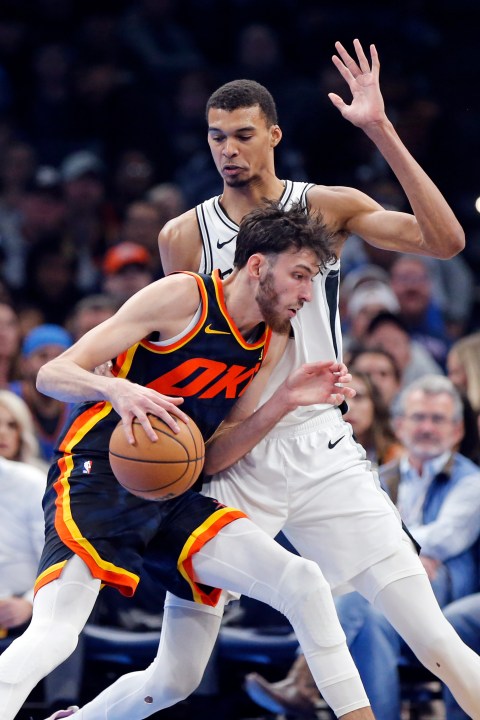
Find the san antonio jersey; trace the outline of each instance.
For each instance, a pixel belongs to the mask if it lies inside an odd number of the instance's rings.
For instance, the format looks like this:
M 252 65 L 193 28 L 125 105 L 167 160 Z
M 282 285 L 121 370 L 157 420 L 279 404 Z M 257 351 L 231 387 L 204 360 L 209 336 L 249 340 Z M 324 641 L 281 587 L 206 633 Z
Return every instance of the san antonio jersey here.
M 322 360 L 342 360 L 341 328 L 338 307 L 338 300 L 340 273 L 340 260 L 329 264 L 323 272 L 314 278 L 314 294 L 311 302 L 305 304 L 292 321 L 295 339 L 289 342 L 283 357 L 273 372 L 261 401 L 268 399 L 294 368 L 306 363 Z M 209 272 L 216 267 L 221 276 L 225 277 L 232 272 L 236 239 L 239 227 L 224 211 L 220 202 L 220 197 L 216 196 L 195 207 L 202 240 L 201 272 Z M 287 180 L 280 202 L 281 206 L 286 209 L 298 201 L 307 210 L 307 194 L 313 184 Z M 280 421 L 279 425 L 299 423 L 309 419 L 312 415 L 326 409 L 331 409 L 331 405 L 321 405 L 300 407 L 287 415 Z
M 271 336 L 271 330 L 260 323 L 255 336 L 245 341 L 229 314 L 225 304 L 222 282 L 217 271 L 210 276 L 189 273 L 196 279 L 200 295 L 199 309 L 188 327 L 176 337 L 166 341 L 142 340 L 114 359 L 112 370 L 114 375 L 153 389 L 165 395 L 184 397 L 182 409 L 195 420 L 205 439 L 209 438 L 259 370 Z M 71 452 L 104 453 L 108 450 L 109 437 L 120 418 L 107 401 L 80 403 L 73 410 L 68 423 L 68 429 L 59 440 L 59 453 Z

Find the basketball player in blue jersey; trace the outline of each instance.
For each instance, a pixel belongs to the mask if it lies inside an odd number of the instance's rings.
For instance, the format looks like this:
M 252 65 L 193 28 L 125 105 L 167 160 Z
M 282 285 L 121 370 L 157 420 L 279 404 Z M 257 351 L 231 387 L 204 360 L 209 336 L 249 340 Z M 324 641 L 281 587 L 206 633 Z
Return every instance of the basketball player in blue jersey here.
M 480 719 L 480 659 L 461 642 L 441 613 L 422 565 L 395 512 L 381 492 L 364 451 L 353 439 L 351 427 L 342 420 L 341 411 L 323 403 L 299 407 L 276 423 L 262 407 L 248 419 L 238 406 L 241 431 L 233 423 L 209 447 L 206 470 L 212 477 L 202 491 L 242 510 L 273 537 L 281 530 L 303 556 L 316 562 L 335 593 L 356 589 L 381 610 L 424 665 L 444 681 L 469 717 Z M 311 215 L 320 214 L 335 242 L 335 259 L 315 278 L 313 300 L 292 322 L 294 338 L 268 380 L 263 399 L 271 397 L 287 374 L 304 362 L 341 359 L 342 347 L 338 309 L 338 293 L 341 251 L 350 234 L 356 234 L 375 247 L 447 259 L 464 248 L 464 232 L 442 194 L 405 147 L 385 113 L 379 81 L 379 58 L 372 44 L 369 59 L 357 39 L 352 55 L 338 42 L 333 61 L 352 94 L 350 105 L 333 92 L 329 96 L 344 118 L 365 132 L 394 172 L 410 203 L 412 214 L 387 210 L 357 189 L 288 181 L 275 176 L 274 152 L 282 136 L 273 99 L 266 88 L 248 79 L 229 82 L 214 92 L 207 103 L 208 140 L 213 158 L 224 184 L 222 195 L 208 200 L 168 223 L 160 233 L 159 242 L 164 272 L 218 268 L 224 278 L 231 272 L 238 227 L 244 214 L 261 205 L 264 199 L 276 200 L 287 210 L 292 202 L 300 202 Z M 186 672 L 193 661 L 185 654 L 183 666 Z M 187 631 L 183 628 L 177 625 L 178 637 Z M 202 609 L 191 605 L 192 616 Z M 267 366 L 258 375 L 268 375 Z
M 182 603 L 196 602 L 207 609 L 194 620 L 193 634 L 206 634 L 206 646 L 162 632 L 162 645 L 188 647 L 198 659 L 198 683 L 220 623 L 221 587 L 265 601 L 286 614 L 298 634 L 320 688 L 340 715 L 356 720 L 371 720 L 373 715 L 337 618 L 330 590 L 318 566 L 283 549 L 238 510 L 192 490 L 167 502 L 150 502 L 130 494 L 115 479 L 107 459 L 110 433 L 121 419 L 127 436 L 133 442 L 132 423 L 136 417 L 152 440 L 156 439 L 147 415 L 157 415 L 178 430 L 175 416 L 187 420 L 184 411 L 199 424 L 207 440 L 239 401 L 249 413 L 259 403 L 254 378 L 260 367 L 274 361 L 289 334 L 291 320 L 312 297 L 313 279 L 333 256 L 323 225 L 296 206 L 285 212 L 276 202 L 246 215 L 239 230 L 233 273 L 223 282 L 218 274 L 179 273 L 160 280 L 134 295 L 115 315 L 89 332 L 67 351 L 42 367 L 36 380 L 40 391 L 76 405 L 59 441 L 56 458 L 50 469 L 44 501 L 46 538 L 37 580 L 32 621 L 28 629 L 0 656 L 0 719 L 13 720 L 33 686 L 72 652 L 103 583 L 114 587 L 127 596 L 133 594 L 141 576 L 143 561 L 149 560 L 149 573 L 178 597 L 164 615 L 182 616 Z M 121 701 L 109 690 L 77 714 L 93 718 L 144 718 L 186 696 L 193 678 L 185 677 L 174 660 L 166 666 L 155 661 L 146 671 L 127 677 Z M 304 365 L 293 373 L 268 403 L 268 412 L 277 419 L 303 401 L 341 403 L 354 392 L 337 384 L 350 381 L 344 365 L 329 361 Z M 113 357 L 113 376 L 93 374 L 95 368 Z M 53 717 L 68 717 L 78 710 L 55 711 Z M 165 681 L 169 691 L 157 693 L 157 687 Z

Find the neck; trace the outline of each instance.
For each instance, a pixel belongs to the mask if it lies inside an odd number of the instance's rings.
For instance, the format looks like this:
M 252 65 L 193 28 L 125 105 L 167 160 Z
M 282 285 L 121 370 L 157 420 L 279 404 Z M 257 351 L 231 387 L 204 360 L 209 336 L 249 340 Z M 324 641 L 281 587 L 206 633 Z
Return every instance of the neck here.
M 273 174 L 254 181 L 242 187 L 232 187 L 224 184 L 223 194 L 220 201 L 225 211 L 231 219 L 239 224 L 243 217 L 251 210 L 259 206 L 265 198 L 272 200 L 279 200 L 283 194 L 284 188 L 284 183 Z
M 251 303 L 252 295 L 254 289 L 249 283 L 244 273 L 236 271 L 225 280 L 223 282 L 223 288 L 225 303 L 230 316 L 244 339 L 248 339 L 254 328 L 264 321 L 256 302 Z

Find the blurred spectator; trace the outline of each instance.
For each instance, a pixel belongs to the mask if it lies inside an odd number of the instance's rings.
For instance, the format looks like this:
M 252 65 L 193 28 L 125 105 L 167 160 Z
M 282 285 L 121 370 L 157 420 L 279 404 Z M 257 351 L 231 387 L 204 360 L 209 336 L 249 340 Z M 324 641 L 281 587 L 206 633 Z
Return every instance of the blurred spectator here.
M 113 177 L 113 191 L 115 206 L 119 217 L 123 216 L 126 208 L 131 202 L 142 199 L 155 182 L 155 170 L 153 165 L 142 150 L 132 149 L 122 153 L 118 160 Z
M 18 361 L 20 346 L 20 340 L 21 334 L 18 316 L 15 310 L 11 304 L 0 301 L 0 388 L 4 388 L 8 386 L 9 382 L 16 378 L 18 373 Z
M 103 264 L 104 279 L 102 290 L 115 302 L 120 305 L 135 293 L 153 281 L 153 274 L 150 268 L 151 262 L 149 253 L 145 247 L 136 243 L 122 242 L 111 247 L 106 253 Z
M 29 408 L 33 418 L 35 429 L 39 442 L 43 459 L 50 462 L 58 434 L 65 422 L 68 414 L 68 406 L 64 403 L 44 395 L 36 389 L 36 379 L 38 371 L 43 364 L 57 356 L 72 344 L 71 336 L 63 327 L 53 324 L 43 324 L 30 331 L 24 339 L 21 354 L 21 379 L 10 383 L 8 388 L 23 399 Z
M 18 211 L 19 203 L 28 185 L 33 179 L 37 163 L 36 152 L 32 144 L 18 140 L 10 143 L 1 157 L 0 166 L 0 226 L 2 230 L 10 214 Z
M 448 375 L 450 379 L 460 392 L 466 395 L 474 411 L 479 418 L 480 414 L 480 331 L 466 336 L 456 341 L 451 347 L 447 357 L 447 365 Z
M 65 206 L 62 195 L 59 175 L 55 168 L 47 166 L 42 166 L 37 169 L 33 178 L 26 186 L 25 191 L 19 200 L 18 211 L 3 218 L 5 224 L 0 227 L 0 233 L 2 237 L 3 248 L 6 254 L 6 261 L 4 265 L 4 277 L 13 288 L 17 289 L 22 288 L 26 280 L 26 259 L 29 251 L 45 239 L 53 234 L 63 232 L 65 225 Z
M 43 42 L 34 49 L 32 60 L 32 77 L 29 101 L 23 117 L 23 125 L 31 138 L 41 159 L 56 166 L 70 146 L 73 129 L 74 111 L 72 100 L 72 67 L 74 56 L 73 49 L 63 37 L 52 41 Z
M 371 320 L 365 334 L 364 343 L 367 348 L 381 348 L 392 354 L 400 371 L 402 388 L 407 386 L 414 380 L 426 374 L 432 373 L 437 374 L 443 374 L 442 370 L 425 348 L 410 337 L 407 329 L 400 317 L 394 313 L 382 312 Z
M 118 232 L 119 221 L 111 204 L 106 198 L 105 165 L 99 156 L 89 150 L 79 150 L 65 157 L 60 168 L 63 193 L 66 205 L 66 235 L 74 247 L 78 265 L 78 284 L 83 291 L 93 291 L 98 285 L 101 260 L 107 246 L 112 243 Z
M 0 454 L 0 490 L 1 494 L 0 511 L 0 634 L 2 638 L 8 638 L 8 643 L 23 632 L 32 615 L 33 586 L 44 541 L 44 521 L 42 507 L 42 500 L 46 482 L 46 475 L 40 469 L 24 463 L 8 460 Z M 3 639 L 0 645 L 1 650 L 6 649 Z
M 161 228 L 171 219 L 183 213 L 187 208 L 184 196 L 182 190 L 179 185 L 169 182 L 164 182 L 149 189 L 146 194 L 146 200 L 156 206 L 158 214 Z
M 8 460 L 18 461 L 37 466 L 46 473 L 48 469 L 48 465 L 40 456 L 39 442 L 36 436 L 32 415 L 28 407 L 21 397 L 9 390 L 0 390 L 0 455 Z
M 142 246 L 147 249 L 150 257 L 150 268 L 155 279 L 159 279 L 163 274 L 160 257 L 158 250 L 158 235 L 162 226 L 161 221 L 157 207 L 154 203 L 146 200 L 138 200 L 131 203 L 126 207 L 124 220 L 120 228 L 119 235 L 123 243 L 135 243 Z
M 350 294 L 347 304 L 346 312 L 343 317 L 346 324 L 346 331 L 343 335 L 344 349 L 348 350 L 352 343 L 362 343 L 366 331 L 371 320 L 382 311 L 396 313 L 401 309 L 395 294 L 387 284 L 378 280 L 365 280 L 354 289 Z
M 401 255 L 393 261 L 390 270 L 391 286 L 398 300 L 399 306 L 398 313 L 408 330 L 411 337 L 425 347 L 440 366 L 444 368 L 449 342 L 442 311 L 435 301 L 433 295 L 433 280 L 429 266 L 420 256 L 406 255 Z
M 162 94 L 168 97 L 174 88 L 180 73 L 192 69 L 198 68 L 203 60 L 195 47 L 193 37 L 184 25 L 177 23 L 174 17 L 175 6 L 172 0 L 139 0 L 128 7 L 120 23 L 119 30 L 121 42 L 135 72 L 148 77 L 155 81 L 155 85 Z
M 42 502 L 46 481 L 46 471 L 24 462 L 8 460 L 0 453 L 0 648 L 1 654 L 16 637 L 22 634 L 30 621 L 32 614 L 33 588 L 44 541 L 44 521 Z M 81 683 L 83 654 L 81 644 L 71 657 L 47 676 L 43 683 L 44 700 L 50 709 L 64 703 L 78 702 Z
M 67 328 L 71 335 L 74 342 L 87 332 L 114 314 L 118 308 L 118 304 L 113 298 L 106 294 L 92 294 L 81 299 L 74 307 L 70 316 L 67 321 Z
M 348 410 L 344 417 L 352 426 L 354 437 L 362 446 L 365 450 L 368 460 L 378 467 L 399 457 L 405 451 L 392 430 L 389 409 L 385 404 L 379 391 L 368 374 L 353 369 L 351 386 L 356 390 L 356 396 L 348 400 Z
M 367 349 L 360 346 L 354 349 L 348 355 L 347 363 L 351 372 L 358 372 L 367 374 L 377 388 L 381 395 L 384 403 L 390 411 L 392 407 L 392 404 L 400 389 L 400 372 L 395 360 L 391 353 L 383 349 L 374 347 Z
M 78 261 L 76 250 L 66 236 L 57 234 L 45 238 L 40 242 L 29 249 L 26 261 L 25 274 L 25 286 L 18 295 L 17 305 L 19 314 L 23 314 L 24 309 L 35 308 L 40 314 L 41 322 L 63 325 L 71 310 L 83 294 L 79 288 L 77 279 Z
M 384 268 L 372 263 L 362 265 L 345 274 L 343 266 L 343 253 L 342 255 L 342 275 L 340 289 L 339 305 L 342 322 L 344 322 L 343 317 L 347 318 L 348 310 L 348 303 L 353 292 L 366 282 L 377 282 L 385 285 L 389 285 L 389 274 Z M 345 247 L 349 247 L 349 243 L 346 243 Z M 353 243 L 355 238 L 350 238 Z

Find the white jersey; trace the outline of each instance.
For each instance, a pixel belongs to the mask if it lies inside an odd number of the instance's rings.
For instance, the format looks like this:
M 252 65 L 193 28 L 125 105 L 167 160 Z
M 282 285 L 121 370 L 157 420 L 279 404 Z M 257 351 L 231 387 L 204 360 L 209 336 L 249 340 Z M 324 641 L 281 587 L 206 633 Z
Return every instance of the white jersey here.
M 314 292 L 311 302 L 307 303 L 292 321 L 295 340 L 288 343 L 285 353 L 272 374 L 260 403 L 261 404 L 267 400 L 293 369 L 303 364 L 323 360 L 342 360 L 341 332 L 338 302 L 340 272 L 340 261 L 336 260 L 314 279 Z M 199 272 L 210 273 L 213 269 L 218 268 L 223 278 L 232 272 L 235 249 L 235 242 L 239 227 L 224 211 L 217 196 L 208 200 L 197 206 L 196 210 L 202 241 L 202 254 Z M 287 181 L 280 202 L 281 206 L 287 209 L 297 202 L 306 208 L 308 191 L 313 185 L 309 183 Z M 299 407 L 281 420 L 279 426 L 301 423 L 315 415 L 331 409 L 331 405 L 324 404 Z

